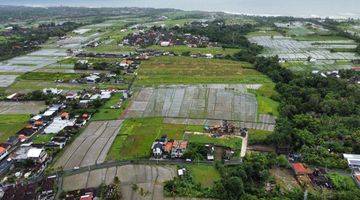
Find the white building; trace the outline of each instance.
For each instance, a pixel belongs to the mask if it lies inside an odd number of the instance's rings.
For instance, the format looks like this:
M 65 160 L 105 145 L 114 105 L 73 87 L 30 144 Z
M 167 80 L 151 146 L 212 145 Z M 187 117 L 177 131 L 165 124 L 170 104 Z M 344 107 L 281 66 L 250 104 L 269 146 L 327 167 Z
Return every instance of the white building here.
M 347 160 L 349 168 L 354 169 L 359 169 L 360 171 L 360 155 L 356 154 L 343 154 L 344 158 Z
M 170 46 L 171 43 L 168 41 L 164 41 L 160 42 L 160 44 L 161 47 L 166 47 Z
M 91 75 L 85 78 L 87 82 L 87 83 L 91 83 L 92 84 L 98 82 L 98 80 L 101 78 L 99 76 L 95 75 Z
M 52 133 L 56 134 L 63 130 L 66 127 L 70 126 L 74 126 L 76 121 L 75 119 L 69 119 L 71 120 L 65 119 L 61 119 L 61 117 L 56 117 L 44 130 L 44 133 L 48 134 Z
M 46 160 L 47 156 L 47 154 L 45 150 L 44 149 L 34 148 L 30 148 L 27 153 L 27 159 L 30 159 L 36 161 L 34 162 L 42 163 Z

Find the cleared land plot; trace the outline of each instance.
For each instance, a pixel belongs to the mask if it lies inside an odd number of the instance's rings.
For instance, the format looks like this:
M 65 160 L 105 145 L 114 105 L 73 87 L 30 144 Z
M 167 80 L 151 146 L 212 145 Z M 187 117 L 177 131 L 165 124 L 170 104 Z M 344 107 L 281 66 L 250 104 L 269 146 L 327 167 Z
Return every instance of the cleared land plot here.
M 0 114 L 0 143 L 3 142 L 5 142 L 9 137 L 14 135 L 17 132 L 23 128 L 26 124 L 30 117 L 29 115 L 23 114 Z
M 211 84 L 211 85 L 174 86 L 154 88 L 144 88 L 139 92 L 125 113 L 125 117 L 131 118 L 144 117 L 161 117 L 182 118 L 205 119 L 220 119 L 241 121 L 248 122 L 256 122 L 257 112 L 257 101 L 255 95 L 246 92 L 246 88 L 242 85 Z
M 140 199 L 155 199 L 159 200 L 164 199 L 163 192 L 163 183 L 167 181 L 172 180 L 176 175 L 176 168 L 172 166 L 163 166 L 141 165 L 126 165 L 114 167 L 99 169 L 91 171 L 88 171 L 73 175 L 68 176 L 63 179 L 63 183 L 62 187 L 64 191 L 71 191 L 91 187 L 98 187 L 102 183 L 111 184 L 116 176 L 120 180 L 123 199 L 127 200 Z M 133 187 L 134 183 L 138 186 L 138 190 L 134 190 Z M 142 190 L 144 194 L 145 192 L 148 195 L 142 195 Z
M 0 114 L 36 114 L 40 112 L 42 110 L 46 108 L 45 102 L 41 101 L 36 101 L 16 102 L 12 102 L 0 101 Z
M 91 122 L 81 135 L 78 136 L 75 140 L 65 151 L 63 155 L 59 158 L 55 164 L 55 168 L 62 167 L 65 169 L 71 169 L 75 167 L 79 167 L 92 165 L 104 162 L 107 154 L 114 140 L 120 129 L 122 123 L 122 119 L 117 121 L 103 121 Z
M 219 59 L 195 58 L 180 56 L 167 56 L 165 57 L 161 57 L 151 58 L 150 60 L 142 62 L 141 68 L 139 69 L 138 78 L 135 83 L 137 85 L 150 85 L 173 84 L 184 84 L 207 83 L 226 83 L 261 84 L 272 83 L 269 78 L 252 68 L 251 64 Z
M 258 44 L 265 47 L 269 49 L 268 53 L 264 53 L 265 56 L 269 56 L 278 55 L 280 59 L 287 60 L 306 60 L 310 57 L 317 60 L 347 60 L 360 59 L 355 53 L 349 52 L 336 52 L 332 53 L 329 49 L 344 48 L 352 49 L 356 44 L 351 40 L 330 40 L 324 41 L 320 40 L 306 41 L 301 41 L 292 39 L 292 38 L 280 36 L 271 37 L 267 36 L 256 36 L 254 37 L 250 37 L 249 40 L 254 43 Z
M 301 187 L 295 178 L 292 171 L 288 169 L 276 168 L 278 167 L 271 169 L 270 172 L 271 175 L 274 176 L 276 182 L 280 187 L 281 191 L 292 191 L 296 189 L 300 189 Z
M 0 75 L 0 87 L 7 87 L 12 84 L 15 80 L 17 76 L 18 75 Z
M 175 139 L 187 139 L 191 143 L 210 143 L 227 146 L 233 148 L 237 148 L 241 147 L 242 138 L 213 138 L 206 135 L 184 134 L 185 131 L 194 132 L 202 132 L 204 127 L 201 125 L 170 124 L 164 122 L 163 118 L 143 118 L 141 119 L 126 119 L 109 152 L 107 159 L 110 160 L 128 160 L 140 158 L 147 158 L 150 156 L 151 146 L 154 141 L 163 135 L 167 135 L 168 138 Z

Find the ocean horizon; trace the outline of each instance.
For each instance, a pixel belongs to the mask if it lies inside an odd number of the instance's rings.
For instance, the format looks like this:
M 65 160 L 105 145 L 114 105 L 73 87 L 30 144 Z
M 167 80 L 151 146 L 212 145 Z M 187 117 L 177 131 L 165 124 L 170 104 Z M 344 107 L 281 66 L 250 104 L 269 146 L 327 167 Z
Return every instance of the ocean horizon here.
M 189 11 L 193 10 L 208 11 L 215 11 L 238 14 L 269 16 L 283 16 L 306 17 L 315 17 L 346 18 L 360 18 L 360 4 L 359 0 L 304 0 L 300 1 L 296 0 L 218 0 L 11 0 L 0 0 L 0 5 L 24 6 L 41 7 L 63 6 L 78 7 L 140 7 L 163 8 L 174 8 Z

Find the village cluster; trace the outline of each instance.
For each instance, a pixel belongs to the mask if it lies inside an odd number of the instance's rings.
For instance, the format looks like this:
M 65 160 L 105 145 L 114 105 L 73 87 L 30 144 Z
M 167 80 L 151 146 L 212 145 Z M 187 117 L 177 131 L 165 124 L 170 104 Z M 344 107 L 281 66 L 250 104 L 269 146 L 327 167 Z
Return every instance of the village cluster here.
M 154 26 L 147 30 L 140 30 L 133 33 L 124 38 L 122 45 L 127 45 L 143 47 L 153 45 L 159 45 L 165 47 L 176 45 L 186 45 L 189 47 L 210 47 L 217 46 L 217 44 L 210 42 L 209 38 L 204 36 L 197 35 L 193 35 L 188 33 L 183 34 L 176 30 L 177 27 L 172 28 L 174 29 L 168 30 L 167 28 Z
M 115 109 L 120 108 L 122 101 L 129 97 L 129 93 L 125 90 L 121 91 L 117 90 L 102 90 L 96 89 L 79 92 L 73 91 L 65 92 L 59 89 L 49 88 L 42 91 L 45 96 L 58 99 L 60 103 L 51 104 L 46 110 L 32 117 L 24 128 L 19 131 L 16 135 L 11 137 L 4 143 L 0 144 L 0 174 L 6 178 L 2 180 L 4 195 L 15 195 L 18 185 L 15 183 L 19 183 L 24 180 L 35 181 L 34 184 L 38 184 L 35 180 L 38 175 L 42 174 L 55 155 L 71 140 L 88 121 L 91 117 L 93 113 L 92 109 L 97 107 L 109 99 L 116 93 L 122 93 L 122 97 L 117 104 L 112 107 Z M 22 94 L 16 93 L 6 97 L 10 101 L 21 101 Z M 29 191 L 31 191 L 32 186 L 28 184 L 25 188 L 30 187 Z M 36 138 L 49 138 L 44 140 L 39 140 Z M 50 191 L 49 195 L 54 195 Z

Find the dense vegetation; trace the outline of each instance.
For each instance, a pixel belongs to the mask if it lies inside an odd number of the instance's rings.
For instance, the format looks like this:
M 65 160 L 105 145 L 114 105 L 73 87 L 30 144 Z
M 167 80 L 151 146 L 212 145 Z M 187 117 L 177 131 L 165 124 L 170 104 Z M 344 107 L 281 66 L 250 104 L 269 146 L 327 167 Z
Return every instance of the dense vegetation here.
M 356 85 L 350 83 L 349 79 L 354 76 L 356 72 L 341 71 L 340 76 L 343 78 L 328 77 L 326 78 L 319 75 L 294 75 L 288 70 L 283 68 L 279 65 L 276 57 L 272 58 L 265 58 L 259 57 L 255 64 L 256 69 L 268 75 L 271 79 L 277 83 L 276 89 L 280 95 L 280 117 L 278 120 L 275 133 L 272 139 L 275 144 L 289 147 L 290 152 L 296 152 L 301 153 L 304 161 L 310 164 L 335 168 L 342 168 L 346 167 L 346 163 L 342 158 L 342 153 L 360 153 L 359 143 L 360 139 L 360 88 Z
M 302 200 L 304 197 L 304 192 L 297 189 L 290 191 L 283 191 L 275 184 L 275 180 L 270 174 L 269 170 L 274 167 L 288 167 L 287 159 L 282 156 L 277 157 L 273 154 L 253 153 L 245 157 L 242 165 L 230 166 L 226 166 L 219 164 L 216 166 L 220 173 L 221 179 L 215 183 L 212 187 L 204 187 L 195 181 L 191 173 L 191 168 L 187 170 L 184 176 L 177 177 L 173 180 L 166 182 L 164 189 L 165 195 L 170 196 L 182 196 L 215 198 L 222 200 L 259 199 L 281 199 Z M 308 199 L 316 200 L 319 199 L 356 199 L 360 194 L 360 190 L 357 189 L 352 181 L 350 177 L 344 177 L 337 174 L 330 174 L 329 177 L 336 186 L 336 190 L 331 192 L 326 191 L 320 192 L 312 190 L 308 192 Z

